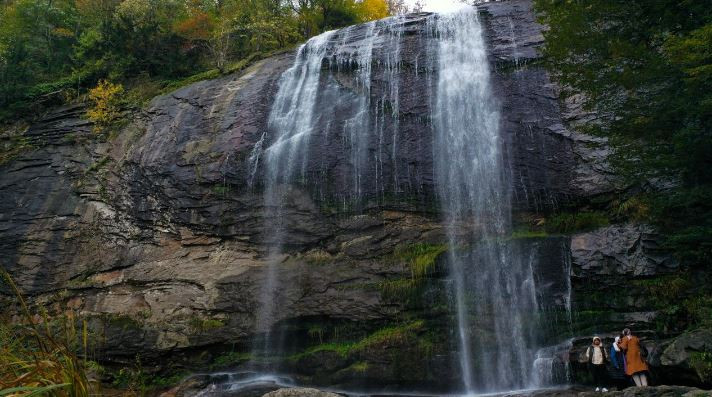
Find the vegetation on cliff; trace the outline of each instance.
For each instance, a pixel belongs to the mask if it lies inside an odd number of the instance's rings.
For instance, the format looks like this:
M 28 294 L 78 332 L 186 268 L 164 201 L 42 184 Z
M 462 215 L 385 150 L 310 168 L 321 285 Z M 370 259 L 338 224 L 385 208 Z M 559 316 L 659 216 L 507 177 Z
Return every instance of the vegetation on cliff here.
M 586 126 L 588 131 L 607 137 L 615 152 L 614 163 L 636 188 L 632 196 L 621 201 L 621 211 L 639 220 L 651 220 L 666 234 L 668 245 L 690 265 L 705 265 L 712 256 L 712 111 L 712 8 L 705 2 L 667 0 L 654 2 L 640 0 L 624 2 L 605 0 L 583 2 L 535 0 L 542 21 L 551 28 L 545 32 L 545 55 L 551 69 L 571 92 L 584 92 L 588 107 L 601 115 L 601 122 Z
M 214 70 L 207 78 L 230 70 L 231 62 L 286 47 L 326 30 L 384 17 L 399 7 L 400 2 L 383 0 L 302 0 L 298 1 L 268 0 L 179 1 L 173 0 L 65 0 L 54 1 L 11 0 L 0 3 L 0 121 L 46 107 L 74 100 L 103 79 L 135 88 L 134 97 L 149 97 L 189 76 Z
M 14 293 L 20 307 L 18 311 L 23 320 L 11 322 L 9 318 L 0 318 L 0 392 L 1 396 L 37 396 L 42 395 L 65 396 L 88 396 L 97 392 L 97 382 L 91 381 L 89 374 L 93 363 L 86 360 L 89 343 L 86 322 L 82 322 L 81 332 L 77 330 L 75 318 L 72 314 L 51 318 L 45 313 L 33 316 L 15 284 L 7 272 L 0 268 L 0 278 Z M 75 352 L 82 351 L 83 359 Z

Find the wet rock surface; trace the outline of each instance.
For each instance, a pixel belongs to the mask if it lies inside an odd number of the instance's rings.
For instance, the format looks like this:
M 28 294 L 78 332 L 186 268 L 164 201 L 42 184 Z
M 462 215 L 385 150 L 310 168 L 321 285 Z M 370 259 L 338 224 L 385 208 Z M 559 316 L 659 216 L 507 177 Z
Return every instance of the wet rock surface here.
M 322 391 L 316 389 L 310 388 L 283 388 L 265 394 L 261 397 L 337 397 L 342 396 L 339 394 Z
M 591 232 L 577 234 L 571 237 L 571 246 L 573 269 L 573 273 L 575 277 L 587 278 L 607 275 L 648 276 L 672 272 L 679 268 L 679 263 L 667 252 L 661 248 L 662 238 L 649 225 L 635 225 L 630 224 L 611 226 L 595 230 Z

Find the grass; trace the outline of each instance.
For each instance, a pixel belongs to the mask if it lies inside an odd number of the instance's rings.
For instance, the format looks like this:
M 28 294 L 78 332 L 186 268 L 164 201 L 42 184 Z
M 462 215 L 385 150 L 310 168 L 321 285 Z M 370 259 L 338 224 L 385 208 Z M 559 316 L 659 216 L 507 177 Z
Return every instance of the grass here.
M 228 352 L 220 355 L 215 358 L 212 362 L 209 367 L 212 370 L 216 370 L 225 368 L 239 364 L 248 361 L 252 359 L 252 355 L 250 353 L 232 352 Z
M 418 320 L 399 325 L 386 327 L 380 329 L 360 340 L 355 342 L 334 342 L 324 343 L 310 348 L 304 351 L 288 358 L 295 361 L 320 352 L 333 352 L 344 358 L 348 357 L 349 355 L 370 349 L 379 349 L 385 344 L 391 344 L 401 342 L 417 333 L 423 329 L 425 324 L 423 320 Z
M 544 238 L 550 236 L 546 231 L 540 230 L 519 229 L 515 229 L 511 235 L 511 239 L 521 239 L 540 238 Z
M 599 211 L 590 211 L 586 212 L 564 213 L 556 214 L 546 220 L 545 229 L 546 233 L 558 233 L 565 234 L 586 231 L 609 225 L 610 221 L 608 216 L 605 212 Z
M 394 253 L 394 258 L 399 261 L 404 261 L 408 263 L 411 271 L 411 277 L 415 280 L 421 279 L 426 277 L 432 273 L 435 267 L 436 261 L 440 254 L 444 253 L 447 249 L 447 245 L 442 244 L 416 243 L 397 248 Z
M 364 361 L 360 361 L 353 364 L 346 368 L 346 370 L 350 370 L 351 371 L 360 373 L 364 373 L 368 370 L 369 366 L 370 365 L 366 362 Z
M 31 143 L 28 138 L 22 135 L 15 135 L 8 138 L 5 142 L 0 144 L 0 165 L 9 162 L 18 156 L 23 152 L 34 147 Z
M 225 324 L 222 320 L 218 319 L 208 318 L 196 318 L 198 317 L 190 319 L 190 326 L 194 332 L 201 333 L 221 328 L 225 326 Z
M 88 339 L 87 322 L 82 322 L 81 332 L 77 332 L 75 326 L 76 322 L 72 314 L 62 318 L 59 324 L 51 324 L 46 314 L 32 315 L 20 291 L 8 273 L 0 267 L 0 273 L 19 303 L 22 322 L 15 324 L 5 321 L 0 322 L 0 338 L 3 342 L 0 346 L 0 362 L 4 364 L 0 369 L 0 396 L 64 396 L 81 397 L 98 394 L 98 383 L 91 380 L 87 374 L 88 362 L 86 358 Z M 75 350 L 84 350 L 83 359 L 76 354 Z

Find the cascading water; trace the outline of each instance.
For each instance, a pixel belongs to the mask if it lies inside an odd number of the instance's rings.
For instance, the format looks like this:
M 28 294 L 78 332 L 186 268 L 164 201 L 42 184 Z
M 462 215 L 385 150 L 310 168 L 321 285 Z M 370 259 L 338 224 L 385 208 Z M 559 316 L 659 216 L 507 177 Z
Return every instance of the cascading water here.
M 347 188 L 343 198 L 344 203 L 361 201 L 364 176 L 383 169 L 382 159 L 373 148 L 383 140 L 383 112 L 373 108 L 386 102 L 397 104 L 398 89 L 395 69 L 399 63 L 398 46 L 401 17 L 394 17 L 321 34 L 311 39 L 299 48 L 294 65 L 284 72 L 268 119 L 268 130 L 255 146 L 248 160 L 249 174 L 248 184 L 252 187 L 260 160 L 264 165 L 264 200 L 265 224 L 263 240 L 267 250 L 267 265 L 264 271 L 256 323 L 257 333 L 265 336 L 253 345 L 253 354 L 257 356 L 266 354 L 277 355 L 281 353 L 281 338 L 272 334 L 271 326 L 276 322 L 276 306 L 284 304 L 277 299 L 279 267 L 284 258 L 283 249 L 289 226 L 285 220 L 290 191 L 296 186 L 322 188 L 325 183 L 321 178 L 331 166 L 319 162 L 323 160 L 310 155 L 310 145 L 316 140 L 325 147 L 340 139 L 343 153 L 348 153 L 349 170 L 342 177 Z M 377 105 L 371 102 L 372 58 L 374 42 L 379 39 L 388 41 L 397 50 L 390 54 L 386 65 L 380 68 L 390 86 Z M 326 67 L 334 71 L 347 70 L 355 72 L 352 80 L 335 82 L 321 77 Z M 372 126 L 381 123 L 377 143 L 372 137 Z M 380 181 L 380 187 L 372 188 L 372 194 L 381 192 L 384 184 Z M 307 170 L 319 169 L 318 175 L 308 175 Z M 340 117 L 341 123 L 331 123 L 337 113 Z M 317 108 L 318 103 L 327 105 Z M 346 44 L 356 42 L 357 46 Z
M 530 386 L 534 347 L 533 314 L 538 310 L 531 260 L 521 249 L 505 239 L 510 230 L 510 209 L 507 180 L 507 169 L 502 152 L 499 110 L 491 92 L 489 67 L 482 29 L 476 9 L 468 9 L 456 13 L 437 16 L 434 24 L 434 36 L 437 41 L 437 78 L 433 110 L 435 178 L 449 238 L 449 261 L 453 283 L 463 385 L 467 393 L 517 389 Z
M 433 89 L 430 98 L 434 176 L 449 241 L 448 257 L 453 288 L 454 317 L 464 391 L 468 393 L 519 389 L 539 385 L 550 362 L 538 351 L 536 317 L 539 310 L 534 276 L 535 250 L 506 238 L 511 231 L 508 167 L 503 155 L 499 109 L 492 93 L 486 45 L 476 9 L 471 8 L 453 14 L 433 15 L 427 18 L 428 37 L 421 63 L 428 72 L 418 77 L 419 52 L 413 59 L 416 77 Z M 293 66 L 284 72 L 269 116 L 268 127 L 248 158 L 249 186 L 254 186 L 261 166 L 264 178 L 264 237 L 266 258 L 257 310 L 256 331 L 264 336 L 253 343 L 253 356 L 282 354 L 282 337 L 273 330 L 279 313 L 290 304 L 280 299 L 279 271 L 285 256 L 285 242 L 289 235 L 290 196 L 303 189 L 322 199 L 329 198 L 329 182 L 338 181 L 345 190 L 337 191 L 344 206 L 401 190 L 399 174 L 409 172 L 403 165 L 404 143 L 399 137 L 401 45 L 405 19 L 401 16 L 324 33 L 311 39 L 298 50 Z M 319 144 L 324 152 L 332 151 L 344 154 L 336 160 L 310 154 L 310 146 Z M 258 371 L 275 370 L 268 365 L 260 365 Z M 423 143 L 431 137 L 424 133 Z
M 335 32 L 329 31 L 313 38 L 299 48 L 294 65 L 282 75 L 279 89 L 269 116 L 268 129 L 278 134 L 263 154 L 265 166 L 264 208 L 267 213 L 263 238 L 267 251 L 267 262 L 261 287 L 256 322 L 256 331 L 265 335 L 260 343 L 255 343 L 253 347 L 253 356 L 278 354 L 281 349 L 281 342 L 273 337 L 271 327 L 275 318 L 275 291 L 279 289 L 278 270 L 286 230 L 283 198 L 287 188 L 286 184 L 291 181 L 299 170 L 299 177 L 304 178 L 304 171 L 309 143 L 313 130 L 314 109 L 317 99 L 322 63 L 328 42 Z M 260 139 L 258 151 L 253 153 L 251 157 L 258 161 L 264 138 Z

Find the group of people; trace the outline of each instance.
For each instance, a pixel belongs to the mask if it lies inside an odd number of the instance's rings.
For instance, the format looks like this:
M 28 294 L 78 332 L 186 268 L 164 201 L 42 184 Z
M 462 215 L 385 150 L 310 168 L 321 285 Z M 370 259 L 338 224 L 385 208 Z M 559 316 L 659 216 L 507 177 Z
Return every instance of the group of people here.
M 632 334 L 629 328 L 622 330 L 621 335 L 615 338 L 609 353 L 603 345 L 602 340 L 597 336 L 593 338 L 592 345 L 586 350 L 586 357 L 588 361 L 596 391 L 608 392 L 609 379 L 618 381 L 620 385 L 624 387 L 630 383 L 631 378 L 637 387 L 648 386 L 648 379 L 647 374 L 649 370 L 647 363 L 647 350 L 640 343 L 639 338 Z M 611 365 L 607 367 L 609 360 Z

